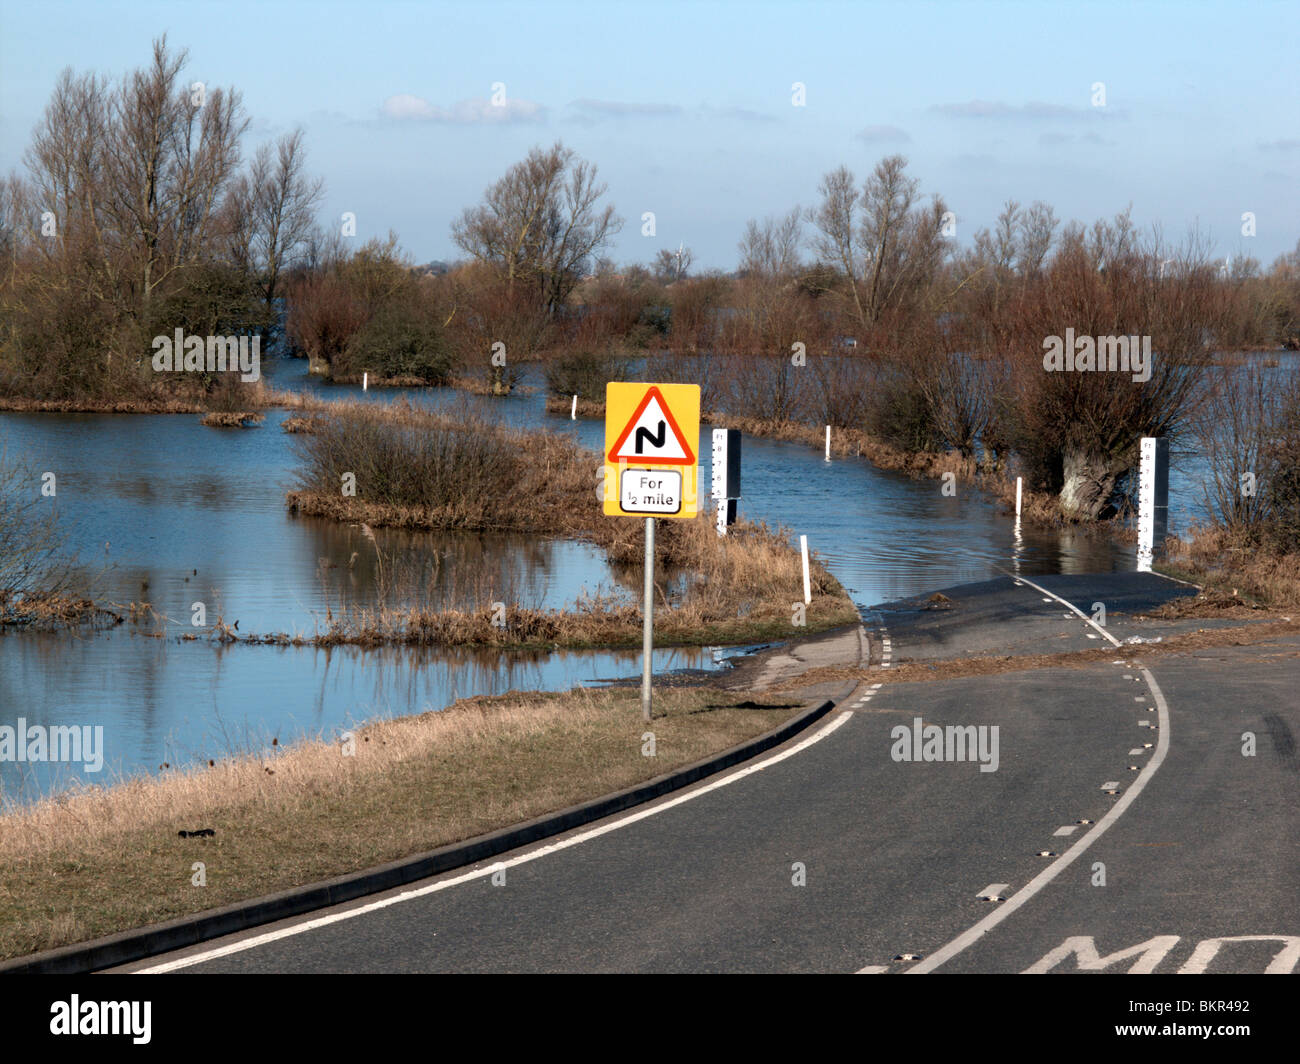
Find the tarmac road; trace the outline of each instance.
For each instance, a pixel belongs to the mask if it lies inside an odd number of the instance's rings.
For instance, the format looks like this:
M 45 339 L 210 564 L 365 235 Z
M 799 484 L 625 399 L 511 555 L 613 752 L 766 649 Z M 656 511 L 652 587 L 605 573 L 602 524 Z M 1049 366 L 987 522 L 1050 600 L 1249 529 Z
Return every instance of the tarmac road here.
M 1101 970 L 1295 971 L 1300 960 L 1300 842 L 1297 823 L 1300 639 L 1143 659 L 1141 645 L 1116 648 L 1111 659 L 1081 667 L 1016 669 L 992 675 L 873 686 L 882 664 L 983 654 L 1059 653 L 1179 628 L 1138 621 L 1132 616 L 1191 589 L 1149 574 L 1114 573 L 1020 581 L 1010 577 L 946 591 L 947 604 L 888 604 L 870 612 L 873 668 L 851 698 L 809 733 L 751 763 L 676 795 L 486 865 L 121 969 L 205 972 L 1001 972 Z M 899 759 L 921 728 L 962 728 L 946 760 Z M 1092 617 L 1099 601 L 1111 614 L 1104 630 L 1067 609 L 1062 598 Z

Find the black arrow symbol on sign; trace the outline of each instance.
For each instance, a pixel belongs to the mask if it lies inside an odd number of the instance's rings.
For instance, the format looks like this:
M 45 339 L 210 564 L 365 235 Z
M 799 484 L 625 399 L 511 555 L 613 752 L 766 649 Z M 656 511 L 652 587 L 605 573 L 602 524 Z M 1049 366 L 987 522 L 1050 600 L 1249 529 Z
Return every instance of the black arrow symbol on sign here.
M 642 427 L 637 428 L 635 435 L 635 454 L 643 454 L 643 442 L 650 441 L 656 449 L 663 448 L 666 440 L 666 424 L 665 420 L 659 420 L 657 435 L 652 435 L 648 428 Z

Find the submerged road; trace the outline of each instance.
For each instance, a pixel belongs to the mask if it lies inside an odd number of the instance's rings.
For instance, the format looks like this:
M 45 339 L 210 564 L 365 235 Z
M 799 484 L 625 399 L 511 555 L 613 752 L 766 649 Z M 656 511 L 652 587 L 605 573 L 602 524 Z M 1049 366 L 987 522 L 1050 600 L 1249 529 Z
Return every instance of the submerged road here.
M 778 750 L 681 793 L 533 847 L 396 891 L 129 966 L 120 970 L 215 972 L 759 972 L 1292 971 L 1300 967 L 1300 837 L 1297 824 L 1300 640 L 1293 638 L 1143 659 L 1142 645 L 1113 644 L 1150 629 L 1131 615 L 1191 590 L 1149 574 L 1117 573 L 1096 576 L 1005 578 L 950 590 L 935 603 L 884 606 L 867 614 L 873 664 L 852 696 L 824 721 Z M 1086 664 L 1022 667 L 1013 661 L 995 674 L 877 686 L 885 670 L 901 663 L 993 655 L 1048 654 L 1105 647 L 1112 651 Z

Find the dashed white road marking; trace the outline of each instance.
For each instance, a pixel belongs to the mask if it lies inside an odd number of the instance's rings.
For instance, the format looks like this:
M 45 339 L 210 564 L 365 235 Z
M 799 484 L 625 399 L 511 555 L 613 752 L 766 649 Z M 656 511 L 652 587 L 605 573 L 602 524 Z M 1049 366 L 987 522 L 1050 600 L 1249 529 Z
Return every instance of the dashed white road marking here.
M 1101 785 L 1100 789 L 1107 790 L 1118 788 L 1120 784 L 1118 781 L 1108 781 Z
M 889 971 L 889 966 L 885 965 L 869 965 L 859 970 L 858 974 L 881 974 Z
M 1009 884 L 1003 883 L 991 884 L 976 895 L 978 900 L 1001 900 L 1004 892 L 1009 888 Z
M 787 749 L 664 802 L 641 808 L 611 822 L 505 860 L 492 863 L 391 897 L 377 900 L 343 912 L 333 913 L 198 953 L 139 970 L 137 974 L 158 974 L 173 971 L 244 951 L 451 888 L 478 879 L 484 878 L 501 869 L 523 864 L 578 845 L 643 820 L 735 782 L 787 759 L 828 737 L 852 717 L 852 710 L 843 710 L 816 732 Z
M 1129 756 L 1134 756 L 1141 755 L 1146 753 L 1146 748 L 1134 748 L 1129 751 Z
M 1167 755 L 1170 741 L 1169 709 L 1162 692 L 1150 671 L 1144 668 L 1139 670 L 1153 695 L 1160 725 L 1157 745 L 1153 757 L 1134 780 L 1132 785 L 1090 831 L 1082 836 L 1024 887 L 979 922 L 911 968 L 905 974 L 923 974 L 932 971 L 976 942 L 1040 892 L 1076 860 L 1119 819 L 1154 776 Z M 1117 647 L 1119 643 L 1103 629 L 1097 628 L 1100 633 Z M 1021 577 L 1030 586 L 1043 593 L 1052 594 L 1031 581 Z M 1081 618 L 1096 627 L 1087 615 L 1075 609 Z
M 1057 828 L 1053 836 L 1067 836 L 1073 834 L 1077 829 L 1077 825 L 1067 825 Z

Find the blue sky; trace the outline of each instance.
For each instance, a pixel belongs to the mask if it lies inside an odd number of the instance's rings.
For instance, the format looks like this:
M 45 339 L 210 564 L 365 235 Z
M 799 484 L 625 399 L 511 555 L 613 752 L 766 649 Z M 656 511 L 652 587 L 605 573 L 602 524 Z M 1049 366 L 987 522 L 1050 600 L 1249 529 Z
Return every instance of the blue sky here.
M 16 167 L 62 67 L 119 75 L 146 62 L 151 39 L 162 32 L 191 52 L 185 80 L 239 88 L 253 122 L 245 149 L 301 124 L 306 132 L 312 170 L 326 180 L 325 215 L 355 211 L 360 239 L 394 230 L 416 261 L 457 257 L 448 233 L 452 219 L 531 146 L 560 140 L 597 164 L 625 225 L 611 254 L 618 262 L 649 261 L 660 248 L 687 243 L 701 266 L 732 269 L 745 220 L 814 204 L 821 174 L 844 163 L 862 178 L 881 156 L 900 151 L 927 193 L 940 192 L 957 215 L 960 243 L 993 221 L 1004 199 L 1046 200 L 1063 219 L 1108 216 L 1132 203 L 1135 221 L 1179 240 L 1194 223 L 1214 240 L 1218 255 L 1250 253 L 1266 264 L 1300 240 L 1300 82 L 1294 62 L 1300 15 L 1295 3 L 788 3 L 465 3 L 79 2 L 0 0 L 0 172 Z M 1242 212 L 1256 214 L 1257 236 L 1240 235 Z M 656 236 L 641 236 L 642 212 L 656 213 Z M 506 108 L 487 105 L 497 82 L 505 84 Z M 806 85 L 806 106 L 792 106 L 793 83 Z M 1104 83 L 1105 107 L 1091 106 L 1096 82 Z

